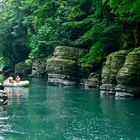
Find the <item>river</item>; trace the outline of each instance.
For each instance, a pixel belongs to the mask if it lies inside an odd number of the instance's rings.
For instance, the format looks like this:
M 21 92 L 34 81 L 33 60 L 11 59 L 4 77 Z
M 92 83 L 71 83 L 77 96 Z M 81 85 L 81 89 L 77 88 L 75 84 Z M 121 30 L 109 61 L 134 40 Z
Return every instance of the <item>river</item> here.
M 30 79 L 31 85 L 29 88 L 21 89 L 23 88 L 7 88 L 8 94 L 8 105 L 0 107 L 0 140 L 140 140 L 140 99 L 115 100 L 114 98 L 109 96 L 105 97 L 99 95 L 99 91 L 96 89 L 84 89 L 77 87 L 65 87 L 47 86 L 47 83 L 45 79 Z

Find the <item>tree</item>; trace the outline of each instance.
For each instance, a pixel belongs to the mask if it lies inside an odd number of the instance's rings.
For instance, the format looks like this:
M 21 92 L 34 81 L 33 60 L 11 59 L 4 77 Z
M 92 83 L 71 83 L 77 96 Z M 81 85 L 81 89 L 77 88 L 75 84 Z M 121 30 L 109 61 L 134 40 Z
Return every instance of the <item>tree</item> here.
M 135 47 L 139 46 L 140 44 L 140 25 L 139 27 L 140 23 L 140 1 L 138 0 L 130 0 L 132 1 L 126 0 L 110 0 L 109 3 L 112 9 L 112 12 L 123 22 L 124 26 L 123 28 L 125 29 L 126 27 L 130 28 L 128 29 L 133 31 L 130 31 L 130 36 L 129 34 L 128 40 L 133 40 L 130 38 L 134 38 L 135 40 Z M 131 32 L 133 32 L 133 36 L 132 34 Z M 125 31 L 128 32 L 128 31 L 129 30 Z
M 3 57 L 7 57 L 12 61 L 10 62 L 14 64 L 21 61 L 22 61 L 27 58 L 29 51 L 28 47 L 27 46 L 27 37 L 26 26 L 25 28 L 22 22 L 23 22 L 24 12 L 20 10 L 20 1 L 18 0 L 11 0 L 5 1 L 3 0 L 3 7 L 1 11 L 0 12 L 1 15 L 0 20 L 0 34 L 1 50 L 1 54 Z

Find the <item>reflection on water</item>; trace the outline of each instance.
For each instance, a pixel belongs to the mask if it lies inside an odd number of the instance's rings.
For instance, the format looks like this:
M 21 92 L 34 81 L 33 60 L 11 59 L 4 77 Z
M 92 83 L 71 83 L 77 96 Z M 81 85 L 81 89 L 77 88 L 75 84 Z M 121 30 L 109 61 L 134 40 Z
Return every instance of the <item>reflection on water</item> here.
M 90 90 L 90 89 L 87 90 L 76 87 L 57 87 L 47 86 L 46 80 L 40 79 L 32 79 L 30 87 L 26 89 L 22 88 L 8 88 L 4 89 L 8 92 L 8 105 L 0 108 L 0 140 L 64 140 L 139 140 L 140 136 L 139 129 L 140 131 L 140 111 L 138 108 L 140 105 L 140 100 L 115 100 L 114 97 L 108 96 L 99 96 L 98 90 L 94 89 Z
M 8 105 L 4 106 L 0 106 L 0 140 L 17 140 L 20 138 L 16 138 L 12 139 L 14 138 L 10 135 L 12 134 L 17 135 L 22 134 L 22 131 L 17 131 L 17 127 L 15 130 L 15 123 L 11 123 L 14 121 L 18 121 L 18 116 L 19 116 L 17 112 L 19 111 L 17 110 L 20 110 L 23 99 L 24 100 L 28 99 L 29 95 L 29 88 L 12 87 L 5 87 L 4 91 L 5 90 L 7 92 L 8 96 Z M 20 124 L 22 124 L 23 121 L 24 123 L 24 119 L 22 119 Z M 6 139 L 5 137 L 6 135 Z M 20 139 L 22 139 L 21 137 Z
M 7 125 L 7 121 L 9 117 L 7 117 L 7 113 L 6 106 L 0 106 L 0 140 L 4 140 L 3 133 L 5 130 L 7 131 L 11 129 L 11 127 L 8 123 Z
M 16 99 L 16 103 L 20 103 L 20 100 L 23 98 L 28 98 L 29 94 L 29 88 L 15 87 L 6 87 L 3 89 L 7 92 L 8 96 L 8 106 L 10 103 L 11 105 L 14 99 L 14 103 Z

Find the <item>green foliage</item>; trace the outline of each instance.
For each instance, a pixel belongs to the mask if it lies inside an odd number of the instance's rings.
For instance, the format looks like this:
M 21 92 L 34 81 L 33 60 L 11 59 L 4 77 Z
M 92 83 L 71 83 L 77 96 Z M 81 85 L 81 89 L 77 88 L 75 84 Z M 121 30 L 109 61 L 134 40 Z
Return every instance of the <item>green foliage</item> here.
M 27 59 L 25 62 L 25 63 L 27 66 L 31 66 L 32 64 L 32 60 L 31 59 Z
M 86 47 L 84 48 L 89 47 L 90 44 L 90 39 L 89 41 L 86 45 L 83 43 L 80 42 L 82 41 L 78 39 L 86 33 L 84 32 L 91 32 L 88 37 L 88 38 L 84 38 L 87 43 L 89 37 L 90 38 L 92 38 L 92 31 L 90 31 L 90 30 L 93 25 L 95 21 L 98 17 L 100 15 L 101 5 L 101 0 L 98 1 L 94 0 L 80 0 L 82 1 L 76 0 L 72 0 L 71 2 L 67 3 L 65 1 L 65 5 L 64 12 L 62 9 L 61 14 L 59 10 L 59 14 L 62 15 L 63 15 L 63 21 L 62 26 L 63 32 L 65 36 L 66 37 L 64 37 L 68 44 L 73 46 Z M 83 40 L 82 40 L 83 42 L 85 41 Z M 60 7 L 62 6 L 61 4 Z
M 4 57 L 8 58 L 12 61 L 10 62 L 14 64 L 21 61 L 27 58 L 29 51 L 28 47 L 27 46 L 27 34 L 26 29 L 23 25 L 22 23 L 23 19 L 24 11 L 21 11 L 19 7 L 20 3 L 20 1 L 16 0 L 10 0 L 6 1 L 5 0 L 1 1 L 3 2 L 2 6 L 2 10 L 0 10 L 1 17 L 0 18 L 0 38 L 1 56 Z
M 109 3 L 111 7 L 113 12 L 118 16 L 123 19 L 131 21 L 139 21 L 140 19 L 140 1 L 138 0 L 110 0 L 110 3 Z
M 46 57 L 52 54 L 53 51 L 55 46 L 56 46 L 58 42 L 59 44 L 59 41 L 57 41 L 59 35 L 56 31 L 59 26 L 57 23 L 58 22 L 54 23 L 52 19 L 47 19 L 45 24 L 40 27 L 36 35 L 32 35 L 31 39 L 30 37 L 30 42 L 29 46 L 31 47 L 31 51 L 29 55 L 29 58 L 34 59 L 40 57 L 40 58 L 42 57 Z
M 138 26 L 140 17 L 140 1 L 138 0 L 75 0 L 1 0 L 0 5 L 0 51 L 1 49 L 0 55 L 1 57 L 10 59 L 10 63 L 13 64 L 23 61 L 27 59 L 30 61 L 37 58 L 48 57 L 53 53 L 54 48 L 58 45 L 65 45 L 79 47 L 88 49 L 89 53 L 81 60 L 81 64 L 85 64 L 100 65 L 108 54 L 117 50 L 121 48 L 130 49 L 134 44 L 134 36 L 133 29 L 139 30 Z
M 106 47 L 105 49 L 105 45 L 100 42 L 97 43 L 93 46 L 91 48 L 88 54 L 85 55 L 84 58 L 83 57 L 80 63 L 83 64 L 91 64 L 95 66 L 102 63 L 103 59 L 106 57 L 107 53 L 108 53 Z
M 2 69 L 6 66 L 8 66 L 11 62 L 9 58 L 4 57 L 0 57 L 0 69 Z

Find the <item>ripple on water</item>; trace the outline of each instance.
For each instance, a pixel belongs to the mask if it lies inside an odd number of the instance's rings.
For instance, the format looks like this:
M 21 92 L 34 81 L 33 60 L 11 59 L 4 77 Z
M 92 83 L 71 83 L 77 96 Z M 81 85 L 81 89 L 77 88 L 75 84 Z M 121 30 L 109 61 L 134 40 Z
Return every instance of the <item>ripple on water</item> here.
M 55 118 L 53 118 L 54 123 L 55 121 L 56 123 L 56 130 L 63 134 L 64 138 L 68 140 L 84 140 L 88 139 L 103 140 L 107 140 L 112 139 L 112 136 L 114 136 L 113 140 L 114 139 L 115 140 L 115 136 L 116 138 L 116 140 L 122 139 L 120 138 L 125 137 L 125 133 L 124 136 L 121 131 L 122 131 L 121 129 L 114 126 L 112 126 L 112 122 L 109 119 L 101 117 L 102 116 L 97 116 L 96 113 L 92 112 L 88 112 L 83 110 L 80 111 L 76 108 L 72 108 L 74 109 L 70 109 L 69 111 L 64 109 L 61 113 L 59 112 L 58 111 Z
M 0 140 L 20 140 L 58 140 L 140 140 L 138 137 L 139 136 L 138 131 L 140 127 L 139 118 L 139 112 L 137 108 L 140 104 L 136 104 L 133 106 L 132 102 L 126 103 L 116 101 L 116 103 L 112 100 L 100 99 L 95 96 L 93 90 L 87 90 L 76 88 L 46 87 L 46 83 L 43 85 L 41 80 L 34 84 L 31 88 L 32 94 L 18 96 L 19 101 L 17 104 L 17 97 L 14 96 L 13 100 L 11 102 L 7 107 L 6 111 L 1 110 L 0 115 Z M 131 110 L 134 110 L 134 107 L 137 112 Z M 130 131 L 133 130 L 133 132 Z

